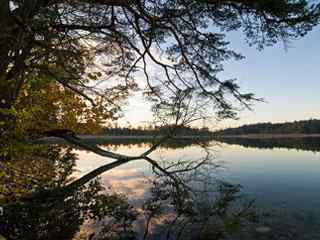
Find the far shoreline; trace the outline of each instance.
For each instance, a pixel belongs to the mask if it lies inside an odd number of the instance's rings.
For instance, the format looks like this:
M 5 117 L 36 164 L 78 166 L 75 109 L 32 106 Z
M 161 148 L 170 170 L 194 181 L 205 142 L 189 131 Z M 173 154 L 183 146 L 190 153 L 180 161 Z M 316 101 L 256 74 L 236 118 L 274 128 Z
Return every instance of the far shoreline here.
M 216 139 L 223 138 L 236 138 L 255 139 L 276 139 L 287 138 L 285 139 L 292 138 L 320 138 L 320 133 L 318 134 L 251 134 L 233 135 L 215 135 L 212 137 Z

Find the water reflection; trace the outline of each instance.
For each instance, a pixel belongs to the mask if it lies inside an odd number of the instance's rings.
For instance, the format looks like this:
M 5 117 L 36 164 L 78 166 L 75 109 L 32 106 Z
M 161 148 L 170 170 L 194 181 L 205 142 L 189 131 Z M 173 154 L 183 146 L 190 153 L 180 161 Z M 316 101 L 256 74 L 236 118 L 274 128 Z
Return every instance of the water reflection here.
M 149 146 L 159 141 L 160 137 L 154 137 L 154 138 L 150 136 L 145 138 L 141 137 L 114 137 L 109 138 L 108 136 L 84 136 L 80 139 L 85 143 L 93 145 L 108 146 L 112 150 L 116 151 L 120 147 L 126 146 L 128 148 L 139 148 Z M 197 138 L 185 137 L 186 138 L 181 137 L 177 138 L 171 137 L 161 143 L 161 148 L 166 149 L 179 149 L 187 147 L 194 145 L 200 145 L 204 146 L 212 142 L 212 137 L 201 137 Z M 36 140 L 35 143 L 42 144 L 53 144 L 66 145 L 70 145 L 70 143 L 63 139 L 54 137 L 50 137 L 42 139 Z M 79 147 L 72 145 L 73 148 L 78 149 Z
M 320 138 L 312 137 L 306 138 L 280 138 L 268 139 L 260 138 L 254 139 L 256 138 L 240 138 L 242 137 L 236 138 L 229 137 L 225 138 L 217 138 L 216 140 L 224 143 L 231 144 L 239 145 L 250 148 L 268 149 L 281 148 L 301 150 L 309 151 L 318 152 L 320 151 Z
M 98 221 L 108 217 L 109 221 L 116 221 L 116 225 L 110 224 L 109 232 L 113 231 L 117 233 L 128 231 L 126 227 L 128 217 L 133 218 L 134 215 L 132 209 L 128 203 L 126 197 L 104 189 L 100 183 L 99 179 L 95 179 L 85 186 L 84 186 L 66 194 L 55 195 L 51 193 L 58 189 L 62 189 L 73 181 L 72 174 L 76 163 L 77 155 L 73 153 L 73 149 L 56 146 L 32 145 L 33 146 L 26 145 L 22 147 L 16 148 L 8 160 L 1 162 L 0 183 L 1 189 L 0 204 L 3 209 L 3 213 L 0 217 L 0 234 L 7 239 L 23 239 L 27 240 L 48 239 L 72 239 L 79 231 L 85 222 L 92 221 Z M 87 234 L 85 239 L 89 239 Z
M 264 138 L 230 137 L 208 137 L 206 138 L 200 138 L 196 139 L 188 138 L 178 138 L 169 140 L 163 143 L 161 147 L 165 149 L 176 149 L 187 148 L 191 146 L 198 145 L 212 145 L 212 140 L 216 141 L 216 144 L 221 143 L 240 145 L 246 147 L 251 148 L 268 149 L 281 148 L 320 152 L 320 137 L 308 137 L 286 138 Z M 139 148 L 149 146 L 158 140 L 157 139 L 147 138 L 106 138 L 102 137 L 83 139 L 86 142 L 90 144 L 96 144 L 107 147 L 111 150 L 116 151 L 120 148 L 125 146 L 127 148 Z M 54 144 L 69 144 L 62 139 L 54 138 L 47 138 L 47 139 L 40 141 L 40 143 Z M 78 147 L 72 146 L 76 148 Z
M 60 194 L 56 196 L 48 193 L 64 187 L 96 168 L 113 161 L 90 152 L 74 149 L 67 145 L 25 145 L 14 153 L 12 159 L 1 163 L 0 182 L 0 205 L 4 207 L 4 215 L 0 216 L 0 233 L 8 239 L 74 239 L 79 240 L 114 239 L 260 239 L 281 237 L 287 239 L 314 239 L 320 235 L 316 228 L 319 224 L 319 214 L 314 210 L 319 202 L 320 163 L 316 161 L 317 154 L 284 150 L 270 150 L 274 147 L 291 146 L 295 144 L 283 142 L 281 146 L 268 143 L 264 140 L 262 145 L 255 143 L 254 147 L 263 146 L 261 150 L 251 148 L 246 144 L 242 147 L 211 142 L 177 143 L 170 149 L 170 144 L 164 145 L 150 155 L 165 172 L 143 160 L 136 160 L 107 172 L 84 186 L 66 195 Z M 128 144 L 105 144 L 102 148 L 116 151 L 120 153 L 133 155 L 143 152 L 151 143 Z M 270 212 L 272 217 L 260 216 L 261 209 L 265 212 L 264 203 L 278 209 L 287 209 L 289 213 Z M 267 235 L 257 233 L 256 228 L 261 226 L 269 228 Z M 296 147 L 300 149 L 310 143 L 313 147 L 309 149 L 315 151 L 315 143 L 304 142 Z M 281 199 L 285 199 L 289 202 L 280 206 Z M 275 225 L 275 219 L 280 220 Z
M 320 168 L 319 153 L 314 153 L 310 151 L 297 151 L 292 148 L 288 149 L 269 143 L 270 148 L 244 147 L 240 143 L 231 145 L 213 143 L 208 145 L 214 146 L 214 163 L 221 166 L 217 169 L 201 167 L 202 171 L 195 171 L 192 184 L 194 191 L 200 199 L 205 195 L 208 201 L 204 201 L 198 206 L 208 206 L 215 196 L 207 193 L 213 193 L 217 188 L 213 183 L 220 179 L 233 183 L 239 183 L 243 186 L 242 190 L 247 200 L 255 199 L 259 212 L 268 212 L 270 216 L 263 216 L 260 220 L 260 225 L 271 227 L 272 232 L 267 234 L 271 239 L 271 234 L 277 240 L 279 236 L 283 239 L 314 239 L 320 236 L 317 227 L 320 223 L 320 213 L 317 209 L 320 203 L 319 187 L 320 177 Z M 164 165 L 179 161 L 181 158 L 188 161 L 201 158 L 204 153 L 202 149 L 195 145 L 191 145 L 180 149 L 159 149 L 153 156 Z M 104 182 L 112 181 L 114 175 L 120 182 L 123 175 L 124 186 L 126 181 L 125 172 L 135 169 L 135 173 L 131 172 L 131 182 L 136 176 L 137 180 L 144 176 L 151 177 L 152 173 L 150 166 L 141 162 L 136 162 L 119 168 L 119 174 L 108 173 L 102 176 Z M 164 218 L 160 218 L 158 225 L 156 219 L 152 221 L 153 225 L 150 229 L 155 239 L 160 238 L 154 231 L 154 225 L 158 227 L 156 232 L 162 236 L 166 234 L 165 230 L 161 231 L 159 229 L 168 229 L 175 216 L 167 211 L 168 224 L 164 224 Z M 236 234 L 235 239 L 259 239 L 264 236 L 257 235 L 251 228 Z M 142 150 L 137 145 L 126 146 L 122 145 L 117 150 L 123 153 L 138 152 Z M 139 206 L 144 202 L 137 197 L 133 203 Z M 142 198 L 151 197 L 146 190 Z M 152 187 L 145 182 L 144 188 L 148 189 Z M 105 148 L 110 147 L 106 144 Z M 139 185 L 138 181 L 135 186 Z
M 240 190 L 224 183 L 219 183 L 207 173 L 217 167 L 212 156 L 206 148 L 192 147 L 202 151 L 197 158 L 185 158 L 181 155 L 175 155 L 176 147 L 171 152 L 172 159 L 168 159 L 170 153 L 163 157 L 167 150 L 166 146 L 151 155 L 158 161 L 146 167 L 146 161 L 137 161 L 130 163 L 137 167 L 133 168 L 129 164 L 120 168 L 116 168 L 80 188 L 69 190 L 70 183 L 79 178 L 92 168 L 97 168 L 96 164 L 110 161 L 110 159 L 91 159 L 92 153 L 77 151 L 67 146 L 49 145 L 26 145 L 16 150 L 7 161 L 1 162 L 1 195 L 0 204 L 4 209 L 4 214 L 0 216 L 0 233 L 7 239 L 142 239 L 155 239 L 165 238 L 176 239 L 180 237 L 186 239 L 195 237 L 189 234 L 191 230 L 197 229 L 197 235 L 201 235 L 209 219 L 219 220 L 220 225 L 224 226 L 225 220 L 231 217 L 227 214 L 230 205 L 238 199 L 237 195 Z M 208 209 L 212 209 L 206 218 L 198 206 L 204 207 L 204 202 L 200 203 L 201 189 L 202 184 L 212 184 L 217 191 L 207 196 Z M 145 146 L 128 148 L 119 147 L 119 152 L 139 150 Z M 246 216 L 231 216 L 239 222 L 247 220 Z M 219 237 L 224 236 L 228 231 L 219 229 Z M 88 160 L 88 166 L 81 169 L 81 163 L 85 164 L 84 157 Z M 144 171 L 138 178 L 139 163 Z

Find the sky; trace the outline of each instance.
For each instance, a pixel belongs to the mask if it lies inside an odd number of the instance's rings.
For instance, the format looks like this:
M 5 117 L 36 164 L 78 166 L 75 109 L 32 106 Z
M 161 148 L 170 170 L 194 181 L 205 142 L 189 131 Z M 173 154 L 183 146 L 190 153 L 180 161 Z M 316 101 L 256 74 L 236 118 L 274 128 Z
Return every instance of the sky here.
M 216 129 L 239 126 L 245 124 L 261 122 L 279 122 L 301 120 L 316 118 L 320 119 L 320 27 L 317 27 L 305 37 L 291 42 L 288 49 L 282 43 L 266 48 L 260 52 L 254 47 L 249 47 L 241 33 L 235 32 L 228 35 L 227 38 L 230 42 L 230 47 L 245 56 L 245 59 L 239 61 L 227 62 L 224 66 L 225 71 L 219 76 L 223 79 L 236 78 L 243 92 L 253 92 L 258 98 L 262 98 L 267 102 L 254 104 L 253 111 L 246 110 L 241 112 L 239 120 L 228 120 L 207 122 L 206 125 L 212 129 Z M 125 109 L 125 117 L 120 121 L 123 123 L 129 123 L 134 126 L 143 124 L 146 121 L 152 121 L 152 114 L 150 111 L 150 106 L 141 96 L 137 95 L 129 100 L 129 104 Z

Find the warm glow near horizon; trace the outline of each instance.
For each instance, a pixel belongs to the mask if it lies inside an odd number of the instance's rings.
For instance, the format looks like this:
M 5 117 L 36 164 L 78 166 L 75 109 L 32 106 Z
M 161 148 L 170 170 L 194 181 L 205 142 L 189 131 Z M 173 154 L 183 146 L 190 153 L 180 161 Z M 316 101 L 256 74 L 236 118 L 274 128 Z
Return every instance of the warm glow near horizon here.
M 262 122 L 290 122 L 298 120 L 319 119 L 320 117 L 319 107 L 320 103 L 320 69 L 317 65 L 320 61 L 320 45 L 317 43 L 320 38 L 320 27 L 317 27 L 305 37 L 296 41 L 292 41 L 288 48 L 280 44 L 259 51 L 253 47 L 248 47 L 243 38 L 240 34 L 234 33 L 228 36 L 232 48 L 241 53 L 247 58 L 237 62 L 232 62 L 225 64 L 225 71 L 219 76 L 223 79 L 231 79 L 236 78 L 240 86 L 244 92 L 254 92 L 258 98 L 263 98 L 266 102 L 257 102 L 253 107 L 253 111 L 244 110 L 239 114 L 240 120 L 209 121 L 196 123 L 196 126 L 201 127 L 204 125 L 212 129 L 218 129 L 230 127 L 236 127 L 241 125 Z M 119 122 L 119 126 L 143 126 L 148 124 L 153 121 L 153 116 L 150 110 L 150 105 L 143 97 L 139 95 L 129 98 L 129 104 L 125 108 L 125 116 Z

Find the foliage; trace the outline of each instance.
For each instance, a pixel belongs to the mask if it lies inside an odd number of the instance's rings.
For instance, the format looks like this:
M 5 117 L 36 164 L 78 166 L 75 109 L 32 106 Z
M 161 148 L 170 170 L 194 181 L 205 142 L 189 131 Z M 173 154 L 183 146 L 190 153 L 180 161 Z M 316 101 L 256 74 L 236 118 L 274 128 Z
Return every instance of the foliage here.
M 77 94 L 52 81 L 43 81 L 43 84 L 39 84 L 40 80 L 36 83 L 38 84 L 30 85 L 23 89 L 23 95 L 20 97 L 16 107 L 18 111 L 21 115 L 17 117 L 17 124 L 20 129 L 26 129 L 29 133 L 35 132 L 35 133 L 47 130 L 64 128 L 72 130 L 77 133 L 95 133 L 99 132 L 102 125 L 108 121 L 117 119 L 119 116 L 119 109 L 117 106 L 107 105 L 101 98 L 97 97 L 95 106 L 90 105 Z M 124 98 L 120 95 L 114 96 L 114 100 L 119 102 Z M 113 96 L 110 93 L 110 98 Z
M 229 48 L 224 35 L 230 31 L 242 30 L 249 43 L 261 49 L 281 41 L 287 42 L 305 35 L 319 22 L 320 4 L 310 4 L 304 0 L 261 0 L 257 1 L 237 0 L 189 0 L 185 1 L 169 0 L 159 1 L 149 0 L 145 1 L 101 0 L 97 1 L 5 0 L 0 4 L 0 158 L 1 204 L 5 204 L 5 215 L 0 217 L 1 233 L 10 239 L 69 239 L 87 218 L 111 217 L 115 222 L 105 229 L 105 238 L 121 236 L 135 238 L 131 225 L 136 216 L 123 196 L 99 194 L 103 190 L 97 182 L 89 182 L 103 172 L 132 160 L 145 159 L 154 169 L 171 179 L 157 185 L 156 200 L 169 202 L 180 216 L 187 220 L 188 224 L 193 221 L 200 226 L 207 220 L 223 229 L 218 237 L 226 233 L 228 229 L 240 226 L 238 217 L 248 220 L 248 215 L 234 216 L 227 212 L 239 189 L 226 184 L 220 193 L 224 196 L 208 211 L 211 215 L 204 219 L 193 206 L 195 200 L 176 173 L 186 171 L 181 169 L 171 173 L 148 156 L 157 148 L 158 144 L 139 156 L 128 156 L 111 152 L 93 145 L 83 143 L 74 134 L 63 134 L 59 136 L 86 149 L 115 160 L 96 169 L 70 184 L 75 158 L 70 149 L 52 149 L 47 146 L 26 146 L 22 143 L 27 135 L 34 136 L 46 131 L 69 128 L 79 133 L 96 132 L 105 121 L 117 119 L 124 99 L 139 86 L 149 100 L 153 102 L 155 115 L 169 127 L 164 131 L 172 131 L 171 125 L 178 126 L 209 117 L 211 112 L 222 118 L 236 118 L 239 106 L 250 108 L 252 101 L 257 100 L 253 94 L 241 92 L 235 79 L 220 79 L 219 74 L 223 69 L 223 62 L 231 60 L 239 60 L 244 57 Z M 199 167 L 192 163 L 187 170 Z M 189 129 L 181 128 L 181 132 L 193 132 Z M 62 193 L 68 194 L 65 199 Z M 240 106 L 234 104 L 234 99 Z M 153 210 L 152 206 L 146 210 Z
M 0 59 L 0 111 L 1 155 L 7 156 L 14 146 L 13 139 L 22 139 L 25 135 L 25 126 L 29 128 L 29 134 L 35 135 L 44 129 L 59 128 L 70 128 L 78 132 L 96 132 L 104 121 L 117 118 L 124 99 L 138 86 L 153 103 L 155 115 L 165 124 L 185 125 L 193 121 L 207 118 L 214 112 L 219 117 L 236 118 L 236 113 L 239 109 L 233 105 L 234 99 L 244 107 L 250 107 L 251 100 L 257 100 L 252 94 L 241 92 L 235 79 L 220 79 L 219 74 L 223 69 L 223 62 L 230 60 L 238 60 L 243 57 L 229 48 L 225 36 L 229 31 L 242 30 L 249 43 L 255 45 L 260 49 L 280 41 L 289 41 L 307 34 L 319 21 L 320 4 L 310 4 L 306 1 L 274 0 L 252 2 L 244 0 L 220 1 L 211 0 L 195 1 L 142 1 L 103 0 L 98 2 L 86 1 L 35 1 L 5 0 L 0 8 Z
M 232 144 L 239 145 L 250 148 L 270 149 L 279 148 L 294 149 L 306 151 L 319 152 L 320 150 L 320 144 L 319 139 L 318 137 L 302 138 L 303 137 L 295 138 L 249 138 L 233 137 L 230 137 L 226 138 L 216 138 L 217 141 L 223 142 L 228 144 Z
M 96 134 L 101 132 L 103 124 L 114 121 L 121 116 L 121 111 L 120 106 L 104 102 L 103 97 L 95 96 L 95 105 L 90 104 L 77 93 L 66 88 L 62 85 L 49 78 L 32 76 L 32 80 L 22 88 L 20 94 L 10 108 L 6 109 L 4 108 L 0 109 L 2 116 L 6 116 L 3 122 L 0 122 L 0 126 L 2 134 L 0 155 L 10 157 L 10 151 L 29 139 L 45 135 L 45 132 L 56 129 L 68 129 L 78 134 Z M 109 93 L 109 100 L 122 104 L 127 96 L 125 93 L 119 94 L 118 89 L 114 88 Z
M 256 98 L 250 93 L 241 93 L 235 79 L 220 79 L 219 74 L 223 69 L 222 63 L 231 59 L 240 60 L 242 56 L 228 48 L 228 43 L 225 39 L 225 33 L 235 30 L 242 30 L 249 43 L 256 46 L 260 49 L 280 41 L 286 42 L 305 35 L 319 22 L 320 4 L 310 4 L 304 0 L 295 1 L 285 0 L 250 1 L 244 0 L 221 1 L 211 0 L 193 1 L 195 0 L 181 1 L 170 0 L 162 1 L 142 1 L 102 0 L 97 2 L 87 1 L 35 1 L 5 0 L 0 9 L 0 25 L 2 32 L 0 39 L 0 56 L 3 60 L 0 67 L 1 108 L 9 109 L 29 82 L 28 75 L 49 77 L 93 103 L 92 94 L 99 94 L 107 103 L 116 104 L 109 96 L 110 89 L 117 88 L 119 93 L 128 91 L 137 85 L 137 75 L 140 71 L 145 77 L 142 86 L 147 96 L 154 102 L 157 115 L 166 116 L 169 124 L 175 122 L 180 124 L 204 117 L 203 113 L 212 107 L 219 117 L 236 117 L 236 109 L 231 102 L 230 96 L 246 107 Z M 157 74 L 150 74 L 154 66 Z M 103 82 L 103 88 L 96 88 Z M 192 117 L 186 116 L 189 111 Z
M 117 135 L 122 136 L 120 135 L 129 136 L 142 136 L 147 135 L 151 136 L 164 135 L 172 134 L 173 135 L 198 136 L 203 135 L 210 136 L 211 133 L 208 128 L 192 128 L 187 126 L 165 125 L 164 126 L 158 127 L 148 127 L 144 129 L 142 127 L 138 128 L 118 127 L 107 127 L 103 129 L 103 133 L 109 135 Z
M 290 122 L 280 123 L 261 123 L 246 125 L 240 127 L 234 128 L 230 128 L 223 130 L 214 132 L 215 134 L 224 135 L 230 135 L 253 134 L 320 134 L 320 120 L 314 119 L 309 119 L 311 120 L 306 120 Z
M 76 155 L 71 152 L 71 148 L 64 149 L 60 147 L 53 146 L 31 145 L 24 145 L 18 148 L 14 148 L 14 150 L 11 154 L 11 160 L 1 162 L 1 170 L 0 179 L 1 185 L 0 190 L 1 203 L 7 203 L 14 202 L 28 194 L 39 191 L 65 185 L 71 180 L 70 176 L 74 169 L 76 157 Z
M 95 179 L 85 186 L 80 187 L 73 193 L 67 197 L 61 196 L 49 197 L 42 193 L 46 191 L 61 188 L 73 180 L 75 161 L 78 157 L 71 152 L 72 148 L 64 148 L 53 146 L 34 145 L 32 146 L 26 146 L 18 152 L 14 154 L 15 158 L 7 162 L 1 162 L 0 183 L 0 204 L 3 209 L 3 215 L 0 216 L 0 233 L 8 239 L 72 239 L 84 222 L 89 220 L 98 221 L 107 217 L 117 223 L 117 227 L 111 228 L 109 232 L 115 234 L 120 232 L 125 228 L 124 224 L 129 224 L 129 216 L 132 222 L 135 218 L 135 213 L 128 203 L 125 197 L 105 190 L 100 184 L 99 179 Z M 126 218 L 126 222 L 120 222 Z

